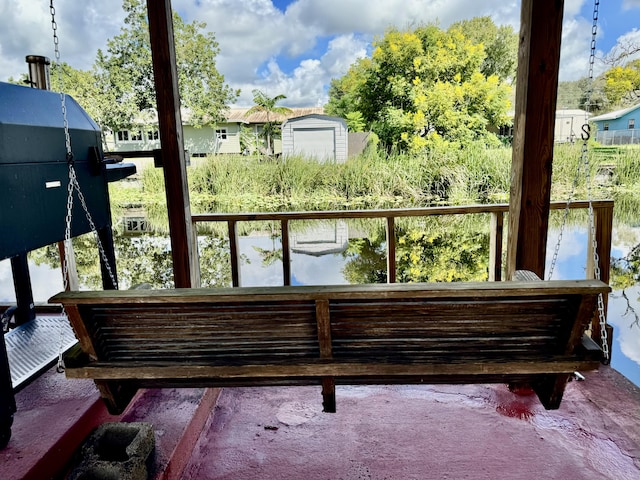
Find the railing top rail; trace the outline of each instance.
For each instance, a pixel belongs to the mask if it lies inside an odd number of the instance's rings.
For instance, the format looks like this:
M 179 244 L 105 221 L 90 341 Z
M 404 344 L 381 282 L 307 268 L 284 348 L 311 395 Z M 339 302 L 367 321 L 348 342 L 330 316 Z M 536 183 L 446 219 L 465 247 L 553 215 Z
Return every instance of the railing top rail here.
M 329 219 L 362 218 L 392 218 L 418 216 L 451 215 L 509 212 L 509 204 L 472 205 L 462 206 L 443 206 L 397 209 L 357 210 L 312 211 L 298 212 L 267 212 L 245 213 L 208 213 L 192 215 L 192 222 L 253 221 L 306 220 L 312 219 L 316 220 Z M 595 200 L 591 202 L 594 208 L 608 208 L 612 209 L 614 204 L 613 200 Z M 589 200 L 572 201 L 569 206 L 570 209 L 581 209 L 588 208 Z M 566 202 L 552 202 L 549 208 L 553 210 L 561 210 L 566 208 Z

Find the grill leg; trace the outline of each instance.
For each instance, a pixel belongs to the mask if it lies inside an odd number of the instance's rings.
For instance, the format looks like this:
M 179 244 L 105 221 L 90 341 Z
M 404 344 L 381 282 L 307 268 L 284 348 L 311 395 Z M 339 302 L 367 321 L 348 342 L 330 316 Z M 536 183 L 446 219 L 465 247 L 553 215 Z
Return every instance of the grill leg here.
M 18 307 L 15 313 L 16 321 L 17 326 L 23 324 L 31 320 L 35 319 L 35 308 L 33 298 L 32 289 L 26 252 L 11 258 L 11 262 L 17 306 Z

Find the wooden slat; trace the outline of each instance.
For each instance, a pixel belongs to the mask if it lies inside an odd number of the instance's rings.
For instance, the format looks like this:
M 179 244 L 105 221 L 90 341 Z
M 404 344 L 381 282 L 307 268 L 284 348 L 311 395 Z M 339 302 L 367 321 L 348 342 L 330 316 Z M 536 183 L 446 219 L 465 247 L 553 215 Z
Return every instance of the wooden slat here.
M 332 351 L 331 326 L 329 306 L 328 300 L 320 300 L 316 302 L 316 314 L 318 337 L 320 352 L 320 357 L 326 359 L 332 357 Z
M 292 378 L 303 377 L 308 378 L 337 377 L 418 376 L 450 376 L 453 384 L 457 375 L 507 375 L 511 374 L 534 375 L 553 373 L 571 373 L 578 370 L 585 371 L 597 368 L 599 362 L 590 360 L 566 359 L 543 362 L 467 363 L 458 364 L 440 363 L 418 365 L 402 364 L 325 363 L 312 363 L 292 365 L 249 365 L 220 367 L 204 365 L 188 365 L 182 364 L 174 365 L 166 363 L 157 365 L 129 363 L 125 365 L 115 362 L 95 362 L 85 367 L 68 369 L 67 375 L 71 378 L 84 378 L 106 380 L 122 380 L 187 379 L 192 380 L 201 379 L 206 380 L 244 378 Z
M 611 291 L 610 287 L 603 282 L 595 280 L 555 280 L 539 282 L 479 282 L 384 284 L 321 286 L 271 287 L 255 287 L 202 289 L 144 290 L 146 291 L 131 290 L 80 292 L 62 292 L 51 298 L 49 303 L 74 303 L 80 305 L 116 304 L 191 303 L 225 303 L 232 302 L 273 301 L 277 302 L 328 299 L 414 298 L 458 298 L 465 297 L 482 298 L 523 297 L 541 295 L 573 295 L 607 293 Z

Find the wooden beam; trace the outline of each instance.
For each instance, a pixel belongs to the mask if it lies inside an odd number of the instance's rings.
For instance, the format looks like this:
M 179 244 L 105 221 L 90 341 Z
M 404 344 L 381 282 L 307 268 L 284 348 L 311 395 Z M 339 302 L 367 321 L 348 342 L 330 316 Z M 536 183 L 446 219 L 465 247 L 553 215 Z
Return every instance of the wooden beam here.
M 159 128 L 163 159 L 163 164 L 171 241 L 175 288 L 188 288 L 198 284 L 197 271 L 195 267 L 196 257 L 193 246 L 193 232 L 191 226 L 191 217 L 182 126 L 173 30 L 171 4 L 170 0 L 147 0 L 149 27 L 157 101 Z
M 553 154 L 553 142 L 564 0 L 522 0 L 520 37 L 516 94 L 509 217 L 509 234 L 507 250 L 507 278 L 510 279 L 516 270 L 529 270 L 544 278 Z

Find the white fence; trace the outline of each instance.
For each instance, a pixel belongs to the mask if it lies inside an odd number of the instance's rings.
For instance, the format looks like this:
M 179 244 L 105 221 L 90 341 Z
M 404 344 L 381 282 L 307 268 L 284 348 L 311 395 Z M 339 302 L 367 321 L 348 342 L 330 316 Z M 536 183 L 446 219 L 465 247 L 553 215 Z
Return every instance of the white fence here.
M 603 145 L 617 145 L 640 144 L 640 131 L 633 129 L 627 129 L 623 130 L 612 130 L 598 131 L 596 135 L 596 140 Z

